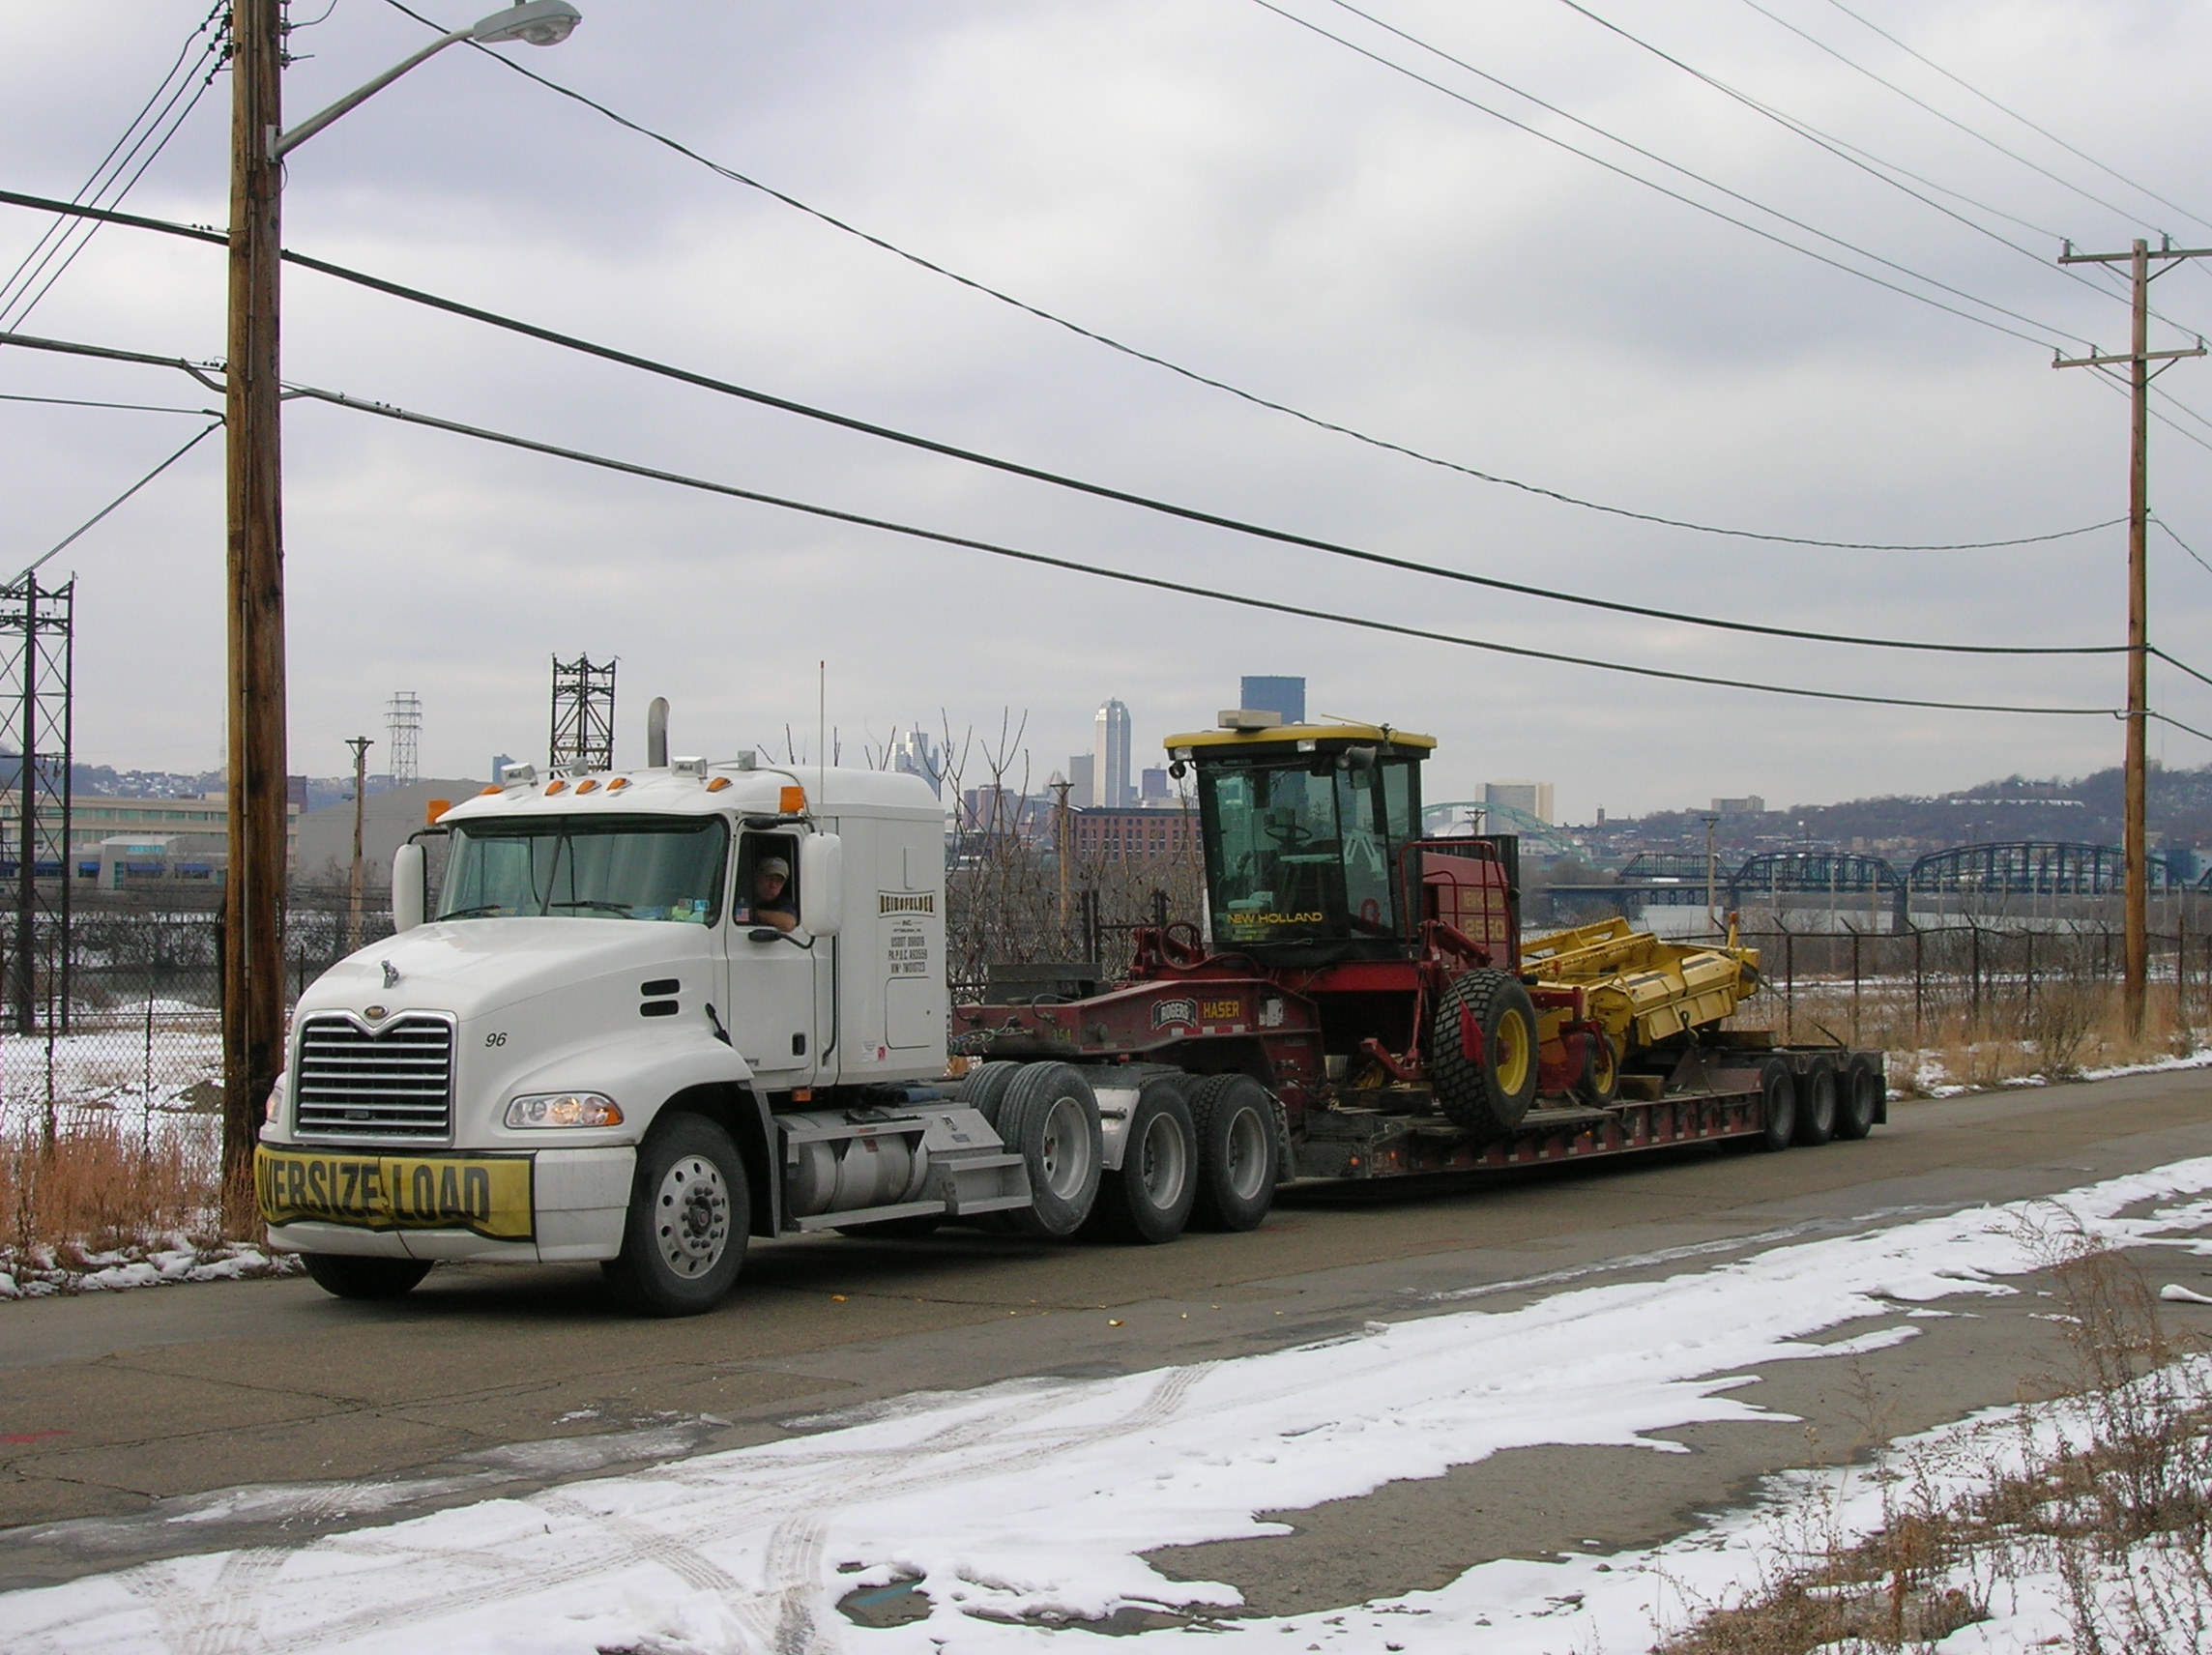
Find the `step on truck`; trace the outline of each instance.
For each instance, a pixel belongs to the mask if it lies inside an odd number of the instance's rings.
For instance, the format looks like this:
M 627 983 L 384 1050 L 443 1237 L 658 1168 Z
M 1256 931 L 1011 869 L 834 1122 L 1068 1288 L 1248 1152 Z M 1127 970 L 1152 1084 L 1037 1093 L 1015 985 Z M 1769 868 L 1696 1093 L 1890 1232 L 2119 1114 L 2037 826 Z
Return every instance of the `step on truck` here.
M 1773 1150 L 1864 1136 L 1886 1117 L 1882 1058 L 1723 1026 L 1760 982 L 1755 949 L 1665 942 L 1617 920 L 1523 941 L 1514 837 L 1421 837 L 1420 769 L 1435 741 L 1383 725 L 1285 726 L 1271 714 L 1231 711 L 1217 730 L 1171 738 L 1172 769 L 1191 784 L 1204 847 L 1208 924 L 1139 928 L 1114 980 L 947 1006 L 942 805 L 920 780 L 897 773 L 668 759 L 656 728 L 636 769 L 541 776 L 525 766 L 440 817 L 446 870 L 431 903 L 420 843 L 393 858 L 395 935 L 340 962 L 301 996 L 255 1161 L 269 1236 L 336 1295 L 372 1298 L 406 1293 L 437 1261 L 595 1262 L 637 1308 L 670 1316 L 711 1309 L 735 1281 L 750 1239 L 821 1232 L 917 1237 L 951 1221 L 1035 1237 L 1167 1243 L 1187 1228 L 1255 1229 L 1283 1186 L 1517 1167 L 1732 1139 Z

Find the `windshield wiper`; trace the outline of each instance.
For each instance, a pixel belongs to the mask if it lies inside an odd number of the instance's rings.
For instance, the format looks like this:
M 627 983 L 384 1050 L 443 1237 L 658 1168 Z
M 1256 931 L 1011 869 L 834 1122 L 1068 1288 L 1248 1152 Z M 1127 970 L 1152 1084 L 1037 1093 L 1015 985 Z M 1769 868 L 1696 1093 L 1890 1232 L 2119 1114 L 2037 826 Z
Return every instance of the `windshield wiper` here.
M 547 908 L 562 908 L 568 909 L 581 908 L 617 914 L 626 918 L 635 918 L 629 906 L 601 899 L 571 899 L 549 903 Z
M 464 917 L 479 916 L 488 914 L 498 914 L 506 912 L 506 905 L 498 903 L 488 903 L 447 912 L 436 916 L 439 921 Z

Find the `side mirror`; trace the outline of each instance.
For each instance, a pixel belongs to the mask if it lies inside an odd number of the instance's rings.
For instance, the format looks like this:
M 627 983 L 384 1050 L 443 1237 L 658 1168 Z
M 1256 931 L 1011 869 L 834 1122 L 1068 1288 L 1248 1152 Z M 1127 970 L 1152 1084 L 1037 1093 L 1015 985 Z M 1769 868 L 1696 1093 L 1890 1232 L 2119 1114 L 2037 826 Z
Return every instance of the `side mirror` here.
M 802 909 L 801 922 L 810 934 L 817 937 L 834 937 L 840 930 L 843 908 L 841 838 L 836 834 L 817 833 L 804 836 L 800 842 L 800 890 Z
M 423 851 L 420 845 L 410 843 L 401 845 L 393 855 L 392 881 L 392 900 L 395 933 L 403 934 L 422 924 L 424 920 L 425 897 L 425 866 Z

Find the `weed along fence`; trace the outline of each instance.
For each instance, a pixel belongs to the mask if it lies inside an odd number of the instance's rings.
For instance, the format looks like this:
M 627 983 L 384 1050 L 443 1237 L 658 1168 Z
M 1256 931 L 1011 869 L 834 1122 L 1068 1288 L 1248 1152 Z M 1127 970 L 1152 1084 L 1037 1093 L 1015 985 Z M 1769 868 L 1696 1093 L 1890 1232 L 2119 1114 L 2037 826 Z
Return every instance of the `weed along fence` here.
M 6 994 L 0 997 L 0 1139 L 46 1139 L 98 1118 L 151 1134 L 156 1117 L 220 1117 L 221 920 L 211 908 L 87 907 L 73 914 L 65 944 L 59 924 L 42 915 L 30 939 L 31 970 L 25 974 L 13 915 L 0 916 L 0 960 L 5 962 Z M 287 1002 L 347 951 L 348 903 L 343 892 L 298 894 L 287 915 L 284 972 Z M 391 934 L 390 915 L 364 911 L 364 942 Z

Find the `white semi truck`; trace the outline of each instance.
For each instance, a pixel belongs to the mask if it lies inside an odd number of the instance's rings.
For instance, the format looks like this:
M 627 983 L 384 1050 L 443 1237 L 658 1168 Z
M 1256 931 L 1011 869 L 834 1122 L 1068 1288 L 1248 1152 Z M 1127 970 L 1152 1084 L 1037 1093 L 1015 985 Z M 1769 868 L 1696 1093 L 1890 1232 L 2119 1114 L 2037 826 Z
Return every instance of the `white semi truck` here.
M 749 1237 L 874 1225 L 898 1234 L 964 1215 L 1052 1236 L 1121 1205 L 1121 1150 L 1135 1099 L 1097 1093 L 1065 1064 L 1036 1065 L 1024 1088 L 972 1108 L 930 1086 L 946 1072 L 943 818 L 939 801 L 917 777 L 835 769 L 788 770 L 684 759 L 624 772 L 541 778 L 525 768 L 441 816 L 450 848 L 434 912 L 426 916 L 422 848 L 411 843 L 393 860 L 396 935 L 339 963 L 302 995 L 256 1157 L 259 1199 L 275 1244 L 301 1253 L 314 1280 L 343 1297 L 404 1294 L 440 1260 L 596 1261 L 638 1307 L 670 1316 L 710 1309 L 737 1277 Z M 1140 1206 L 1188 1209 L 1189 1153 L 1156 1170 Z M 760 871 L 771 862 L 787 869 L 780 892 Z

